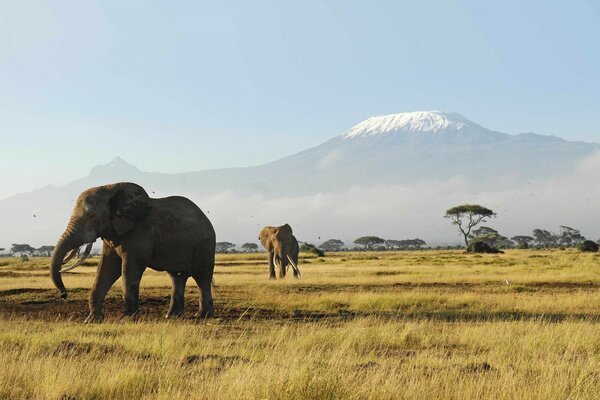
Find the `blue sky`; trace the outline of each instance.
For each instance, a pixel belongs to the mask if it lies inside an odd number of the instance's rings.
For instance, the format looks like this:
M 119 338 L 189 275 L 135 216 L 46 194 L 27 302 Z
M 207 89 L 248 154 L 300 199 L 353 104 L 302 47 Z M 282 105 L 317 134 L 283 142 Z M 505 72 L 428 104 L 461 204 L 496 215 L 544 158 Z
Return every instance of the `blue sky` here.
M 0 159 L 1 198 L 49 184 L 63 184 L 87 174 L 90 168 L 120 156 L 144 170 L 174 172 L 256 164 L 269 161 L 318 144 L 372 115 L 419 110 L 454 110 L 491 129 L 512 133 L 532 131 L 577 140 L 600 141 L 600 3 L 591 1 L 314 1 L 292 2 L 271 1 L 173 2 L 143 1 L 13 1 L 0 4 L 0 136 L 3 150 Z

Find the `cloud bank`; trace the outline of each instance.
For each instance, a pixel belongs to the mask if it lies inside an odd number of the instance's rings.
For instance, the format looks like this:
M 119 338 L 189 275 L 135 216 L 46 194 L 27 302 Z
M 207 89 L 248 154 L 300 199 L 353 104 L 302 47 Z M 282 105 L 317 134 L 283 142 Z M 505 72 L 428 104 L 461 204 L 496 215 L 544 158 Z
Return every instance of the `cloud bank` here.
M 530 234 L 534 228 L 543 228 L 556 231 L 561 224 L 581 229 L 584 235 L 593 240 L 600 238 L 600 183 L 597 176 L 600 171 L 600 152 L 579 163 L 574 172 L 541 182 L 532 182 L 520 187 L 488 191 L 480 191 L 460 175 L 448 180 L 435 180 L 423 181 L 410 185 L 355 187 L 343 192 L 320 193 L 310 196 L 269 198 L 257 195 L 243 196 L 228 192 L 207 196 L 188 195 L 207 211 L 217 231 L 218 240 L 226 240 L 240 244 L 247 241 L 256 241 L 257 232 L 263 225 L 291 224 L 299 240 L 318 243 L 330 238 L 339 238 L 349 244 L 357 237 L 364 235 L 376 235 L 389 239 L 422 238 L 430 244 L 449 244 L 460 243 L 460 239 L 455 229 L 444 216 L 446 209 L 462 203 L 478 203 L 493 209 L 499 215 L 486 223 L 507 236 Z
M 457 176 L 447 180 L 427 180 L 408 185 L 395 185 L 364 187 L 356 187 L 340 192 L 324 192 L 306 196 L 271 197 L 223 192 L 205 196 L 193 193 L 152 193 L 153 198 L 176 194 L 188 196 L 205 211 L 215 227 L 218 240 L 236 243 L 258 242 L 257 235 L 262 226 L 289 223 L 299 240 L 318 244 L 329 238 L 341 239 L 349 246 L 357 236 L 375 235 L 388 239 L 422 238 L 430 245 L 462 243 L 455 229 L 444 216 L 446 208 L 465 203 L 477 203 L 493 209 L 499 216 L 486 222 L 506 236 L 530 234 L 535 227 L 558 231 L 560 224 L 580 229 L 585 236 L 594 240 L 600 238 L 600 184 L 598 177 L 600 170 L 600 152 L 581 161 L 573 172 L 545 181 L 533 182 L 517 187 L 482 191 L 463 177 Z M 10 243 L 28 243 L 36 247 L 54 243 L 66 225 L 72 204 L 59 199 L 47 203 L 42 199 L 43 208 L 21 209 L 0 215 L 0 247 L 10 247 Z

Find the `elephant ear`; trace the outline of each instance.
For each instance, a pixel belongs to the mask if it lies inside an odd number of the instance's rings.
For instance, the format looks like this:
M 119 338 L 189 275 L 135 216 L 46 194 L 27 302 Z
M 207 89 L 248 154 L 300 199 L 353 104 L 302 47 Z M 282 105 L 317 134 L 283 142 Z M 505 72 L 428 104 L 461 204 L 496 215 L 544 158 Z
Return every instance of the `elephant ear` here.
M 272 227 L 265 226 L 260 232 L 258 238 L 261 243 L 265 249 L 269 249 L 269 245 Z
M 138 185 L 130 183 L 115 184 L 113 195 L 108 200 L 110 223 L 115 234 L 120 237 L 132 229 L 147 216 L 150 210 L 149 197 L 143 188 Z
M 281 232 L 287 235 L 292 235 L 292 229 L 290 225 L 286 223 L 287 224 L 281 225 L 283 226 L 278 227 L 280 233 Z
M 289 224 L 285 224 L 276 228 L 276 232 L 275 234 L 278 240 L 282 242 L 287 241 L 292 235 L 292 229 L 290 225 Z

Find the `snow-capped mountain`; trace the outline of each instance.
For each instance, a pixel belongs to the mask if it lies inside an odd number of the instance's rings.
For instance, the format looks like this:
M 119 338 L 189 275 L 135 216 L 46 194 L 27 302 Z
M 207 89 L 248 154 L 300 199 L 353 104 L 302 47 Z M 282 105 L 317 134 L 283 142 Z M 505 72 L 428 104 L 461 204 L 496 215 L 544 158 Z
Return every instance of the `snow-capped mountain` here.
M 534 134 L 511 135 L 490 130 L 457 113 L 439 112 L 411 112 L 369 118 L 353 127 L 343 134 L 316 147 L 266 165 L 266 169 L 271 168 L 295 179 L 291 189 L 309 193 L 316 190 L 340 190 L 355 185 L 396 184 L 421 180 L 446 179 L 460 175 L 484 188 L 516 185 L 536 179 L 542 179 L 572 170 L 577 162 L 600 148 L 598 144 L 566 141 L 557 137 Z
M 77 195 L 86 188 L 117 181 L 133 181 L 143 185 L 152 196 L 180 194 L 196 198 L 223 193 L 233 196 L 261 196 L 265 198 L 295 198 L 313 196 L 318 193 L 338 193 L 358 187 L 365 188 L 378 186 L 409 185 L 425 181 L 445 182 L 457 176 L 479 191 L 513 189 L 532 182 L 555 178 L 573 171 L 580 161 L 600 149 L 600 144 L 567 141 L 557 137 L 530 133 L 514 135 L 493 131 L 475 123 L 458 113 L 432 111 L 428 112 L 414 112 L 372 117 L 320 145 L 269 163 L 252 167 L 219 169 L 177 174 L 150 173 L 140 170 L 119 157 L 105 165 L 94 167 L 87 176 L 62 187 L 48 186 L 33 192 L 19 195 L 0 201 L 0 226 L 15 227 L 10 231 L 0 232 L 0 246 L 15 242 L 31 236 L 55 238 L 64 225 Z
M 479 129 L 483 128 L 457 113 L 434 111 L 421 111 L 419 112 L 410 112 L 379 116 L 372 117 L 352 127 L 343 137 L 346 138 L 351 138 L 371 136 L 386 134 L 396 132 L 409 132 L 413 133 L 424 132 L 457 131 L 467 127 L 475 127 Z

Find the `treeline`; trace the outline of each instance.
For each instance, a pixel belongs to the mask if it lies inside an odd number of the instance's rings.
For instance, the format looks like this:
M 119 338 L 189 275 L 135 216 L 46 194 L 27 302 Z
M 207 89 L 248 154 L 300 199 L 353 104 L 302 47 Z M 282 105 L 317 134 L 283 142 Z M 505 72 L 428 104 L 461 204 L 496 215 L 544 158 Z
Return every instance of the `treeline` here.
M 481 226 L 467 235 L 470 242 L 483 242 L 498 249 L 516 248 L 525 249 L 533 247 L 538 248 L 560 248 L 575 247 L 583 243 L 587 240 L 578 229 L 566 226 L 560 226 L 558 233 L 538 228 L 534 229 L 530 235 L 517 235 L 510 238 L 504 236 L 494 229 L 487 226 Z M 324 252 L 353 251 L 382 251 L 405 250 L 416 250 L 425 248 L 428 244 L 423 240 L 418 238 L 397 240 L 393 239 L 386 239 L 376 236 L 362 236 L 351 242 L 356 246 L 348 247 L 341 239 L 329 239 L 317 246 L 309 243 L 301 242 L 301 251 L 313 253 L 320 255 Z M 50 257 L 55 246 L 46 245 L 36 248 L 26 244 L 15 244 L 10 247 L 8 255 L 15 257 Z M 216 253 L 250 253 L 259 251 L 259 245 L 251 242 L 240 245 L 241 251 L 235 249 L 237 244 L 224 241 L 216 243 Z M 435 248 L 459 248 L 462 246 L 439 246 Z M 0 248 L 0 252 L 4 252 L 6 248 Z
M 329 239 L 317 246 L 304 242 L 300 242 L 300 251 L 305 252 L 314 253 L 318 255 L 322 255 L 324 251 L 331 252 L 354 250 L 373 251 L 400 250 L 411 250 L 420 249 L 428 244 L 422 239 L 407 239 L 401 240 L 385 239 L 375 236 L 364 236 L 352 241 L 356 246 L 351 248 L 347 247 L 345 243 L 339 239 Z M 216 253 L 237 253 L 236 244 L 229 242 L 216 242 Z M 242 252 L 256 252 L 260 249 L 256 243 L 245 243 L 241 246 Z
M 54 249 L 54 246 L 47 245 L 37 248 L 33 247 L 28 244 L 21 244 L 13 243 L 7 255 L 15 257 L 25 257 L 27 258 L 35 256 L 44 257 L 49 257 Z M 3 248 L 0 248 L 0 252 L 3 252 L 7 249 Z
M 540 248 L 562 248 L 575 247 L 583 243 L 587 240 L 578 229 L 566 226 L 560 226 L 558 233 L 554 233 L 548 230 L 536 228 L 532 231 L 531 235 L 519 235 L 509 238 L 500 234 L 497 230 L 486 226 L 481 226 L 480 228 L 473 230 L 473 233 L 468 237 L 473 241 L 483 242 L 495 248 L 515 248 L 526 249 L 531 247 Z

